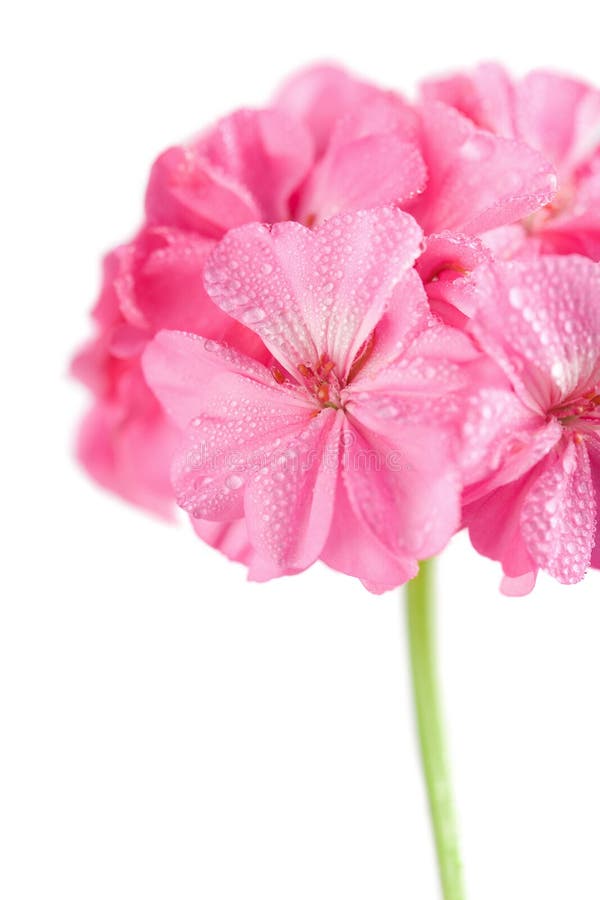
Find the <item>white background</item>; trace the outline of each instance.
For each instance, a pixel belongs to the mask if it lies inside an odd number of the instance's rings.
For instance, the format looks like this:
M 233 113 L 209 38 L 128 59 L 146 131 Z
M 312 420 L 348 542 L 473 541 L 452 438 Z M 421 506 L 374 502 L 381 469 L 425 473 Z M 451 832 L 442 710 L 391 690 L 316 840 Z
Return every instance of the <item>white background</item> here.
M 433 900 L 439 896 L 413 734 L 402 619 L 397 596 L 373 597 L 351 580 L 319 566 L 302 576 L 262 586 L 246 584 L 243 571 L 199 543 L 186 527 L 164 526 L 101 492 L 79 471 L 69 454 L 76 420 L 85 406 L 84 392 L 65 377 L 69 354 L 88 331 L 86 316 L 96 291 L 100 253 L 134 231 L 141 213 L 144 179 L 155 154 L 234 106 L 264 102 L 281 78 L 301 62 L 334 58 L 375 80 L 406 89 L 428 72 L 495 57 L 519 71 L 545 63 L 600 81 L 597 34 L 591 3 L 424 3 L 270 2 L 53 3 L 13 3 L 2 25 L 2 243 L 2 407 L 2 595 L 0 611 L 0 892 L 3 900 L 246 900 L 393 900 Z M 499 596 L 497 566 L 477 558 L 461 534 L 441 562 L 440 649 L 470 900 L 599 898 L 600 576 L 593 572 L 580 587 L 562 588 L 543 577 L 533 597 L 516 600 Z

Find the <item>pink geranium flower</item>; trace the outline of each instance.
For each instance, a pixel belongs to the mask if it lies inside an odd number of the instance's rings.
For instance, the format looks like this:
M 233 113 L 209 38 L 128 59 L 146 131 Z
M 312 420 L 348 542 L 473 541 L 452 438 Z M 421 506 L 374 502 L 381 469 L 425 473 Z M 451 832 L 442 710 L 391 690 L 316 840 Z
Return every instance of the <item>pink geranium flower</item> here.
M 418 267 L 434 310 L 450 324 L 457 325 L 474 311 L 471 273 L 492 257 L 479 236 L 490 234 L 490 229 L 512 233 L 514 221 L 534 215 L 555 196 L 557 180 L 553 165 L 537 151 L 522 141 L 493 134 L 475 125 L 470 119 L 443 103 L 433 101 L 421 104 L 417 109 L 419 146 L 427 167 L 428 178 L 425 190 L 403 205 L 419 222 L 428 236 Z
M 417 572 L 417 560 L 439 552 L 458 525 L 460 484 L 456 459 L 460 394 L 469 382 L 468 367 L 478 355 L 467 335 L 443 325 L 430 312 L 420 279 L 410 268 L 419 251 L 422 233 L 412 218 L 398 210 L 387 208 L 337 216 L 312 232 L 298 224 L 250 225 L 230 232 L 212 253 L 205 268 L 206 288 L 217 305 L 256 332 L 274 356 L 273 365 L 265 366 L 218 342 L 179 332 L 161 332 L 144 352 L 144 369 L 150 386 L 187 437 L 174 462 L 173 477 L 178 503 L 196 519 L 238 523 L 244 519 L 254 551 L 250 575 L 260 579 L 302 570 L 320 558 L 336 569 L 358 576 L 373 590 L 382 590 L 406 581 Z
M 261 341 L 215 306 L 203 289 L 203 265 L 209 251 L 228 229 L 251 221 L 271 221 L 299 217 L 313 223 L 338 210 L 401 201 L 422 188 L 425 178 L 424 165 L 406 127 L 409 106 L 399 97 L 358 81 L 340 70 L 330 68 L 304 73 L 295 80 L 297 87 L 314 78 L 323 87 L 335 80 L 339 110 L 326 101 L 303 104 L 302 113 L 283 93 L 276 109 L 237 111 L 185 146 L 171 148 L 159 157 L 151 173 L 146 197 L 147 223 L 133 241 L 110 253 L 105 262 L 102 290 L 94 311 L 95 337 L 81 350 L 73 364 L 73 373 L 91 388 L 95 401 L 80 430 L 77 453 L 88 470 L 101 484 L 133 502 L 166 516 L 174 506 L 168 471 L 177 431 L 164 415 L 145 382 L 139 360 L 146 344 L 160 328 L 180 328 L 223 340 L 263 360 L 269 357 Z M 207 527 L 206 538 L 214 543 L 214 533 L 227 549 L 239 545 L 222 531 Z M 323 120 L 317 135 L 309 120 L 322 114 Z
M 600 91 L 575 79 L 551 72 L 536 70 L 515 82 L 500 65 L 484 64 L 469 72 L 426 81 L 421 89 L 426 100 L 441 100 L 459 110 L 481 127 L 504 137 L 518 139 L 539 150 L 557 169 L 558 179 L 558 194 L 539 211 L 525 218 L 521 227 L 503 231 L 493 236 L 494 244 L 506 253 L 522 253 L 536 248 L 547 253 L 580 253 L 600 260 Z
M 478 481 L 465 491 L 465 520 L 476 550 L 501 562 L 505 573 L 504 590 L 510 594 L 530 591 L 540 568 L 565 584 L 580 581 L 589 565 L 600 565 L 597 525 L 598 494 L 600 480 L 600 265 L 580 256 L 547 256 L 525 262 L 500 263 L 482 268 L 477 275 L 479 303 L 471 328 L 485 352 L 501 366 L 513 387 L 512 395 L 503 390 L 483 390 L 465 412 L 464 434 L 468 447 L 462 462 Z
M 92 391 L 94 403 L 82 423 L 78 437 L 78 455 L 87 470 L 99 483 L 128 500 L 162 516 L 172 516 L 174 503 L 169 476 L 169 463 L 178 441 L 178 432 L 165 416 L 145 381 L 141 367 L 141 355 L 148 341 L 162 327 L 181 328 L 228 340 L 258 358 L 267 359 L 268 353 L 258 338 L 250 331 L 221 312 L 205 294 L 202 278 L 204 260 L 215 241 L 166 227 L 149 227 L 142 230 L 135 240 L 111 252 L 104 261 L 102 289 L 93 312 L 97 333 L 79 352 L 72 363 L 72 372 Z

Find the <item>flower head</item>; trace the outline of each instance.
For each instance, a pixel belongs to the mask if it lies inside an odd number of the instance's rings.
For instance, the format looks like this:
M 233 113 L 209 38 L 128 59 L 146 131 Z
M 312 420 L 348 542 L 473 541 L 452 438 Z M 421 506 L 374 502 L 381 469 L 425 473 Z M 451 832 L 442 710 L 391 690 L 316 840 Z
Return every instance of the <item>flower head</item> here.
M 425 169 L 411 127 L 413 113 L 401 97 L 355 79 L 341 69 L 316 66 L 292 79 L 279 95 L 274 108 L 235 111 L 189 143 L 166 150 L 153 165 L 146 194 L 146 222 L 134 239 L 107 255 L 101 292 L 94 313 L 95 335 L 76 356 L 71 370 L 93 391 L 93 404 L 80 429 L 77 453 L 93 478 L 127 499 L 163 515 L 171 515 L 174 503 L 168 473 L 177 434 L 146 385 L 140 362 L 145 345 L 162 328 L 180 328 L 228 342 L 230 346 L 263 360 L 269 358 L 262 341 L 212 303 L 203 286 L 203 264 L 210 250 L 228 229 L 250 222 L 298 219 L 313 225 L 337 211 L 405 201 L 424 187 Z M 238 545 L 207 526 L 206 539 L 212 542 L 213 533 L 223 537 L 224 548 Z
M 473 472 L 481 465 L 479 481 L 467 490 L 465 516 L 475 548 L 484 554 L 501 561 L 506 575 L 505 589 L 516 594 L 532 588 L 539 567 L 565 584 L 581 580 L 590 563 L 597 564 L 596 535 L 597 490 L 600 484 L 600 266 L 581 256 L 546 257 L 526 262 L 497 263 L 480 270 L 478 277 L 479 308 L 470 327 L 486 353 L 500 365 L 513 387 L 511 395 L 502 390 L 483 391 L 465 415 L 464 434 L 472 449 L 467 461 Z
M 212 253 L 205 268 L 205 286 L 215 303 L 259 335 L 275 359 L 267 367 L 218 342 L 183 333 L 161 332 L 144 353 L 144 368 L 149 385 L 187 437 L 172 468 L 177 501 L 196 519 L 218 521 L 245 520 L 260 577 L 301 570 L 318 558 L 380 590 L 408 580 L 416 571 L 417 560 L 439 551 L 458 525 L 460 485 L 456 460 L 458 397 L 468 383 L 468 366 L 478 355 L 468 337 L 432 317 L 420 280 L 411 266 L 420 248 L 422 233 L 412 218 L 397 210 L 387 208 L 335 217 L 313 231 L 291 222 L 272 226 L 251 225 L 230 232 Z
M 473 71 L 426 81 L 421 88 L 426 101 L 441 101 L 454 107 L 483 129 L 506 138 L 519 140 L 542 153 L 555 167 L 558 175 L 558 191 L 555 197 L 524 218 L 521 226 L 504 229 L 493 237 L 494 244 L 507 254 L 531 252 L 531 246 L 546 253 L 580 253 L 596 260 L 600 258 L 600 91 L 576 79 L 545 70 L 535 70 L 515 82 L 501 66 L 487 63 L 476 67 Z

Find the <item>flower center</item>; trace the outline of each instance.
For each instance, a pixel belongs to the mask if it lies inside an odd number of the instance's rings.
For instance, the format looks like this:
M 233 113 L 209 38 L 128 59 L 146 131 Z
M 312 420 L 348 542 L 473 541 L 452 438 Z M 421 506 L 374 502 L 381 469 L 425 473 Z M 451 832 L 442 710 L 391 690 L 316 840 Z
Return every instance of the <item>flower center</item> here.
M 543 207 L 539 209 L 523 220 L 523 224 L 526 230 L 531 234 L 543 229 L 546 224 L 554 219 L 567 210 L 572 204 L 575 191 L 573 186 L 567 182 L 561 185 L 555 197 Z
M 327 354 L 323 353 L 315 363 L 311 365 L 302 363 L 297 366 L 298 373 L 305 389 L 316 402 L 317 406 L 315 415 L 324 408 L 340 409 L 342 405 L 340 395 L 343 386 L 335 372 L 335 363 L 329 359 Z M 286 380 L 285 376 L 280 369 L 276 368 L 271 371 L 278 384 L 283 384 Z
M 582 433 L 600 431 L 600 393 L 596 390 L 592 390 L 577 398 L 570 398 L 552 409 L 551 414 L 556 417 L 563 427 L 574 432 L 581 437 Z

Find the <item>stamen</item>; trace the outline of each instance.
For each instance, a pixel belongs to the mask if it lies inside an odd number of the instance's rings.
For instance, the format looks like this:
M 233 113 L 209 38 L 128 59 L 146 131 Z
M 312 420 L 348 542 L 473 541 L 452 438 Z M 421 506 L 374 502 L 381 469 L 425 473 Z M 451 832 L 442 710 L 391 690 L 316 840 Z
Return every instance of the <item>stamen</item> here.
M 585 433 L 600 431 L 600 419 L 599 415 L 600 395 L 597 388 L 576 397 L 565 400 L 552 410 L 552 414 L 556 417 L 562 426 L 570 430 L 578 441 L 584 440 Z
M 312 369 L 304 364 L 299 364 L 297 368 L 301 375 L 305 378 L 314 377 L 314 373 Z
M 272 375 L 275 381 L 279 384 L 283 384 L 285 381 L 285 377 L 281 370 L 275 367 L 272 371 Z
M 323 382 L 318 388 L 317 393 L 317 397 L 321 403 L 325 404 L 329 402 L 329 386 Z

